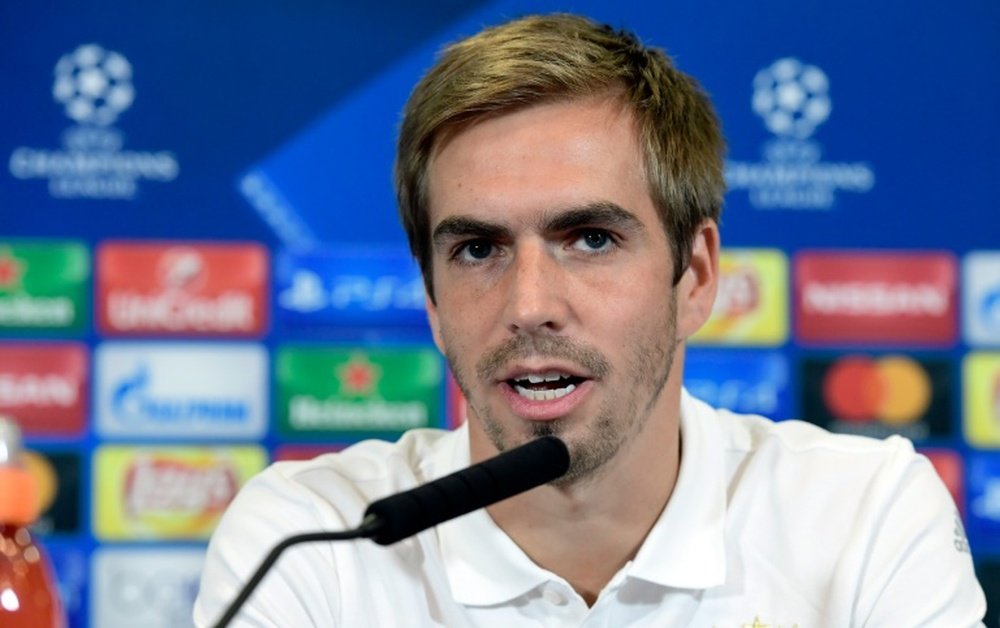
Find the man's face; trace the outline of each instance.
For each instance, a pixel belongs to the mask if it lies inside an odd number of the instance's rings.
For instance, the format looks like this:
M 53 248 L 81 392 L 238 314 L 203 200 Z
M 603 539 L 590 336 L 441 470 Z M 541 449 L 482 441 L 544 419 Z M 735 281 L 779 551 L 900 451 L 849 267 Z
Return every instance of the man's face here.
M 641 435 L 648 418 L 670 412 L 660 394 L 670 377 L 677 342 L 677 292 L 671 287 L 672 269 L 670 245 L 649 194 L 632 116 L 616 99 L 592 98 L 538 105 L 476 123 L 452 136 L 435 154 L 428 172 L 434 303 L 427 302 L 432 329 L 469 404 L 470 435 L 474 458 L 481 458 L 546 434 L 556 434 L 569 445 L 574 463 L 564 483 L 588 477 Z

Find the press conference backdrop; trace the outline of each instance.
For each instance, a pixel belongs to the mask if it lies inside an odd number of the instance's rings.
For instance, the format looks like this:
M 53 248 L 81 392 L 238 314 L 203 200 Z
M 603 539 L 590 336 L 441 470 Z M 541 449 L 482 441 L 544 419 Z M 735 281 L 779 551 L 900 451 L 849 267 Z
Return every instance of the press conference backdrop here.
M 636 31 L 704 83 L 723 119 L 729 144 L 721 290 L 712 320 L 691 345 L 686 386 L 717 405 L 782 419 L 800 417 L 839 432 L 908 436 L 933 461 L 955 498 L 968 538 L 956 522 L 956 550 L 971 550 L 991 602 L 991 626 L 1000 610 L 1000 319 L 1000 6 L 993 0 L 845 0 L 835 3 L 763 1 L 479 1 L 348 3 L 180 0 L 172 3 L 3 3 L 0 7 L 0 156 L 0 411 L 21 420 L 48 506 L 37 528 L 51 552 L 73 626 L 187 625 L 206 540 L 226 505 L 246 479 L 273 460 L 309 457 L 369 437 L 393 438 L 408 427 L 453 425 L 462 420 L 462 404 L 425 326 L 421 281 L 397 224 L 390 179 L 395 128 L 408 91 L 443 43 L 524 13 L 572 10 Z

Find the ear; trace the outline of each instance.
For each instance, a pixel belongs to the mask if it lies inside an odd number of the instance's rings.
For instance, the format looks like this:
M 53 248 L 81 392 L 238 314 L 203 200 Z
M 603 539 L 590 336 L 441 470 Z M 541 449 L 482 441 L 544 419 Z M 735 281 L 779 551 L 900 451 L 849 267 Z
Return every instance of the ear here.
M 427 314 L 429 326 L 430 326 L 435 344 L 440 352 L 444 355 L 444 347 L 441 338 L 440 325 L 435 303 L 429 295 L 425 295 L 425 307 Z
M 700 224 L 693 239 L 691 256 L 689 264 L 676 288 L 678 304 L 677 334 L 681 338 L 686 339 L 696 332 L 708 319 L 715 301 L 718 286 L 719 266 L 720 236 L 718 226 L 714 220 L 708 219 Z

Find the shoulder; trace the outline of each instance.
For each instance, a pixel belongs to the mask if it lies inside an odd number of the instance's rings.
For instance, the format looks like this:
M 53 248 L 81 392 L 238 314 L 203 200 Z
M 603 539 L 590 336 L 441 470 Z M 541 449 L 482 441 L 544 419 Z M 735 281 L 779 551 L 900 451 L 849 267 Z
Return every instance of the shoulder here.
M 339 451 L 321 455 L 306 461 L 291 461 L 274 463 L 250 481 L 243 491 L 254 493 L 276 493 L 280 496 L 290 497 L 288 489 L 316 503 L 321 507 L 338 506 L 347 507 L 353 503 L 364 504 L 393 492 L 406 489 L 447 473 L 466 463 L 467 445 L 461 433 L 430 429 L 419 429 L 406 432 L 398 441 L 365 440 Z

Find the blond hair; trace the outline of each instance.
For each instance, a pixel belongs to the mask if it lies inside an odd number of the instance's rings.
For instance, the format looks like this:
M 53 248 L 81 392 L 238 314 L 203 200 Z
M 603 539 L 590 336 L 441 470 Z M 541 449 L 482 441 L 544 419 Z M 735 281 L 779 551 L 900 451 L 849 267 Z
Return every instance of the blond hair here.
M 406 105 L 400 129 L 395 169 L 395 184 L 401 218 L 413 254 L 420 265 L 429 296 L 433 299 L 430 235 L 427 201 L 427 168 L 434 151 L 444 137 L 477 120 L 543 102 L 590 96 L 603 91 L 619 92 L 636 119 L 650 193 L 672 246 L 675 284 L 688 266 L 695 229 L 706 219 L 719 220 L 725 187 L 722 164 L 725 146 L 717 118 L 707 97 L 695 80 L 676 69 L 663 51 L 642 45 L 634 35 L 573 15 L 528 16 L 491 28 L 449 46 L 414 89 Z

